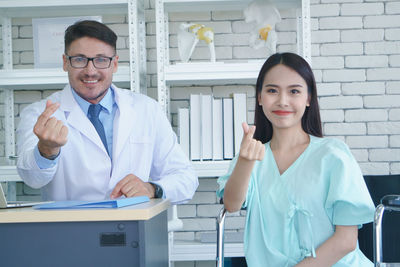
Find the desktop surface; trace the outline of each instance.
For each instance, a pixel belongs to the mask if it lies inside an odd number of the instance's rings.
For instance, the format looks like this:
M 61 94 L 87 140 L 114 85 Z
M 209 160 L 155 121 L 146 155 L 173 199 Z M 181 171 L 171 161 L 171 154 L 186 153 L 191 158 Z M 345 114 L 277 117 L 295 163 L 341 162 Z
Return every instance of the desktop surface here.
M 94 221 L 111 221 L 142 220 L 148 220 L 160 213 L 168 208 L 170 204 L 168 200 L 162 199 L 152 199 L 148 202 L 120 208 L 92 209 L 71 209 L 49 210 L 37 210 L 32 207 L 0 210 L 0 223 L 16 223 L 39 222 L 61 222 Z

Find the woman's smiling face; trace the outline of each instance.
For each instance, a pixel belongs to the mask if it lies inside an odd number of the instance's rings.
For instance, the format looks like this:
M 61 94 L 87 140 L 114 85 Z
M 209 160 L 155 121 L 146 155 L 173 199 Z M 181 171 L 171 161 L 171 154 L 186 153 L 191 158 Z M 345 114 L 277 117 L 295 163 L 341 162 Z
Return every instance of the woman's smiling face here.
M 307 106 L 309 106 L 309 100 L 307 84 L 303 78 L 294 70 L 282 64 L 278 64 L 269 70 L 265 75 L 262 89 L 258 96 L 258 102 L 261 106 L 265 115 L 271 123 L 274 129 L 280 129 L 296 127 L 301 127 L 301 120 Z

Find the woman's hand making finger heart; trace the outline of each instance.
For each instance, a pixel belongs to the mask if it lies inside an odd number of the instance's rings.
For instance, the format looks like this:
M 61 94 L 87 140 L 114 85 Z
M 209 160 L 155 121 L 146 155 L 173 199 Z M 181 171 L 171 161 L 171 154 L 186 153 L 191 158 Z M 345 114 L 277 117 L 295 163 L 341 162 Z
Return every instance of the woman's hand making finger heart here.
M 265 150 L 265 146 L 259 141 L 253 138 L 256 127 L 254 126 L 249 127 L 247 123 L 243 121 L 242 125 L 243 131 L 244 132 L 243 137 L 241 144 L 239 155 L 242 159 L 245 159 L 250 161 L 259 160 L 261 161 L 264 157 Z

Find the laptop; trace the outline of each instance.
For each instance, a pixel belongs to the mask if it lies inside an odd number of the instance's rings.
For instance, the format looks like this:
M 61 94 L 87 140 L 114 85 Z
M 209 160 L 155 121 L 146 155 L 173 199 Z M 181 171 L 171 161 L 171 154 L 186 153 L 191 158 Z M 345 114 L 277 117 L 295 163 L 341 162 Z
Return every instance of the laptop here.
M 0 209 L 10 208 L 25 207 L 29 207 L 37 204 L 48 203 L 46 202 L 23 201 L 13 201 L 7 202 L 2 186 L 0 184 Z

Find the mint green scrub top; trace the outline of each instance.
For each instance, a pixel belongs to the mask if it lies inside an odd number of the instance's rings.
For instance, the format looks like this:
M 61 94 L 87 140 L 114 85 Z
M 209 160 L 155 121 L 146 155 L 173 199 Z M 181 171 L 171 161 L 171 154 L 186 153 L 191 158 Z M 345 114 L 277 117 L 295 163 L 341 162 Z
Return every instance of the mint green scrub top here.
M 333 235 L 336 225 L 356 225 L 360 227 L 365 223 L 373 221 L 375 207 L 371 199 L 360 169 L 346 144 L 339 140 L 331 138 L 318 138 L 310 135 L 310 143 L 306 149 L 292 165 L 281 175 L 276 164 L 269 142 L 264 145 L 266 150 L 264 160 L 256 162 L 252 172 L 246 197 L 243 207 L 247 208 L 246 223 L 244 239 L 244 247 L 246 259 L 249 267 L 273 267 L 294 266 L 306 257 L 319 257 L 315 253 L 316 248 Z M 356 249 L 345 256 L 333 266 L 338 267 L 350 266 L 355 267 L 362 267 L 373 266 L 372 262 L 366 258 L 357 245 Z M 219 187 L 217 195 L 222 198 L 224 191 L 224 187 L 232 172 L 237 160 L 237 156 L 231 163 L 228 173 L 218 179 Z

